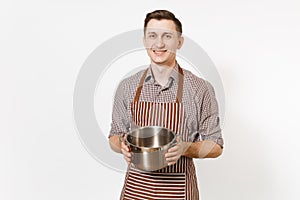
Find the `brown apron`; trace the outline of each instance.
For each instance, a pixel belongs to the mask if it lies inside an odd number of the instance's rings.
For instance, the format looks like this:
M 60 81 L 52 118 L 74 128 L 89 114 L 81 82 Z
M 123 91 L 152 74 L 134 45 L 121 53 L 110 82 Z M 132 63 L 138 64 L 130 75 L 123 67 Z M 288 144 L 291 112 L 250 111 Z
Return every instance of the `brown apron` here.
M 199 198 L 195 168 L 192 159 L 187 157 L 182 156 L 175 164 L 153 172 L 142 171 L 133 167 L 132 165 L 129 165 L 125 180 L 125 182 L 120 199 L 123 200 L 132 199 L 136 200 L 153 199 L 174 199 L 178 200 L 182 199 L 189 200 L 198 200 Z M 176 102 L 144 102 L 139 100 L 139 99 L 148 68 L 144 73 L 140 81 L 134 100 L 131 105 L 133 122 L 139 126 L 160 126 L 165 127 L 180 135 L 184 142 L 188 140 L 188 132 L 186 128 L 186 122 L 184 116 L 184 110 L 182 102 L 183 82 L 183 70 L 179 67 L 179 78 Z

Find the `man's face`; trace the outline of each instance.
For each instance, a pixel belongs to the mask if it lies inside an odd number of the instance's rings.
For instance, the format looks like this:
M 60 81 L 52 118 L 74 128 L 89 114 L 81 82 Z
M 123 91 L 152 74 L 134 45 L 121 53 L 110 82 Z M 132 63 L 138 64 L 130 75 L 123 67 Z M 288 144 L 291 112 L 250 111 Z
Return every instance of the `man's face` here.
M 176 27 L 173 21 L 164 19 L 162 20 L 151 19 L 148 23 L 145 31 L 144 40 L 144 44 L 147 50 L 148 55 L 151 59 L 151 62 L 158 65 L 162 65 L 172 67 L 174 66 L 176 57 L 176 50 L 182 46 L 183 41 L 183 37 L 176 31 Z

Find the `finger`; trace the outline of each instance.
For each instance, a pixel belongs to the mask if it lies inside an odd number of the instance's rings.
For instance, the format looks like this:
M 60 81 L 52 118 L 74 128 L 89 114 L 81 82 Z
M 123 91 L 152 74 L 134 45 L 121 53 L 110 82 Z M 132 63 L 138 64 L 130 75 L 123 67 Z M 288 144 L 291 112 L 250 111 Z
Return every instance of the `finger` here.
M 178 155 L 178 154 L 177 150 L 176 152 L 172 152 L 168 153 L 165 154 L 165 158 L 167 158 L 174 157 Z
M 167 152 L 169 153 L 178 151 L 180 147 L 181 146 L 177 145 L 176 146 L 169 148 Z
M 170 162 L 169 161 L 168 166 L 173 165 L 177 162 Z
M 129 164 L 131 163 L 131 153 L 129 158 L 128 155 L 124 154 L 123 156 L 124 158 L 128 165 Z
M 131 162 L 131 159 L 125 156 L 124 157 L 124 158 L 128 164 Z
M 166 158 L 166 160 L 168 163 L 171 162 L 176 162 L 179 158 L 179 156 L 176 156 L 172 157 Z
M 168 166 L 173 165 L 177 163 L 178 159 L 176 160 L 166 162 L 168 163 Z
M 129 149 L 127 145 L 126 146 L 124 142 L 121 142 L 121 148 L 127 151 L 129 151 Z
M 121 151 L 123 155 L 130 158 L 131 157 L 131 153 L 125 149 L 122 148 Z

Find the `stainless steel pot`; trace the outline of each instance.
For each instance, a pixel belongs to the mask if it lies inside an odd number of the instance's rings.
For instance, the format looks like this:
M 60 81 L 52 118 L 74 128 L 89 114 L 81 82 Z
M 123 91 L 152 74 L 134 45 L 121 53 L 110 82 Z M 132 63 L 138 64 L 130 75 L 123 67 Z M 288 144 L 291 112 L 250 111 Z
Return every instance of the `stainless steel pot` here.
M 125 142 L 133 154 L 132 162 L 136 168 L 147 171 L 153 171 L 161 169 L 167 166 L 167 163 L 165 158 L 165 154 L 170 147 L 174 146 L 177 142 L 175 133 L 170 130 L 169 129 L 157 126 L 146 126 L 148 127 L 143 127 L 135 129 L 131 131 L 125 135 Z

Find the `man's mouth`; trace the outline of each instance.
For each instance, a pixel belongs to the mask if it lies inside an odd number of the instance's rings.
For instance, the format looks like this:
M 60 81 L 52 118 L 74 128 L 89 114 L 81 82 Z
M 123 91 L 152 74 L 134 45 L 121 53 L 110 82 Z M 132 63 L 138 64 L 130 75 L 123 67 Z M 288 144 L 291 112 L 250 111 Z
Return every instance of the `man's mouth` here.
M 160 50 L 152 50 L 154 54 L 155 53 L 156 55 L 160 55 L 168 51 L 164 49 Z

